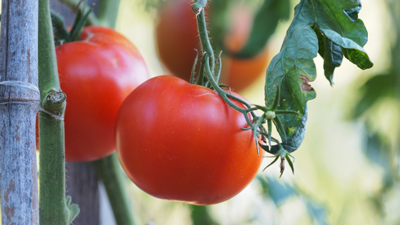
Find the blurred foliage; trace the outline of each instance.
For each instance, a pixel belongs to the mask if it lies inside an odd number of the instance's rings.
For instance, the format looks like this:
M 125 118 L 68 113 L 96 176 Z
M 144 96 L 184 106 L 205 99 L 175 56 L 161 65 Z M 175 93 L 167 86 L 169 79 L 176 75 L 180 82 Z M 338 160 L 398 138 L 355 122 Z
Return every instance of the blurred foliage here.
M 310 197 L 303 193 L 299 187 L 293 186 L 288 183 L 281 182 L 276 179 L 265 176 L 257 176 L 258 179 L 262 185 L 263 189 L 264 197 L 272 199 L 276 206 L 281 206 L 286 201 L 290 198 L 295 197 L 300 198 L 306 206 L 309 217 L 319 225 L 323 225 L 327 224 L 327 214 L 326 210 L 324 206 L 316 202 Z
M 400 21 L 400 1 L 390 0 L 385 1 L 389 10 L 392 21 L 386 24 L 392 25 L 389 29 L 391 33 L 395 32 L 395 38 L 391 50 L 391 64 L 387 71 L 370 77 L 359 89 L 360 96 L 351 113 L 352 120 L 360 120 L 365 122 L 364 143 L 364 153 L 367 158 L 377 166 L 383 169 L 383 177 L 381 181 L 382 185 L 379 192 L 369 199 L 375 207 L 376 211 L 380 214 L 382 218 L 386 217 L 385 210 L 385 196 L 394 191 L 393 187 L 400 182 L 399 175 L 400 137 L 400 124 L 396 123 L 395 118 L 400 118 Z M 386 119 L 393 121 L 388 124 L 383 121 Z
M 294 198 L 298 199 L 302 202 L 308 213 L 310 220 L 319 225 L 327 225 L 327 211 L 324 205 L 317 203 L 312 197 L 308 196 L 304 193 L 297 187 L 286 182 L 279 181 L 275 178 L 262 175 L 260 175 L 255 178 L 261 186 L 262 199 L 263 197 L 265 201 L 271 200 L 277 209 L 283 207 L 286 203 L 290 204 L 290 200 Z M 223 224 L 211 216 L 210 211 L 211 211 L 209 206 L 205 206 L 187 205 L 190 209 L 192 222 L 195 225 L 210 225 Z M 253 222 L 249 215 L 247 221 L 249 223 Z M 264 221 L 256 221 L 262 223 Z

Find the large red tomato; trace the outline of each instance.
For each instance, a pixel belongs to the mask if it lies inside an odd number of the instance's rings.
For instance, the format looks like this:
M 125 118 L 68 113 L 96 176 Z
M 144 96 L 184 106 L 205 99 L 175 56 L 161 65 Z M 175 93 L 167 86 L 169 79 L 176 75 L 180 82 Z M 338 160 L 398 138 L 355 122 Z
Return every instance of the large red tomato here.
M 244 131 L 240 129 L 247 126 L 244 116 L 240 113 L 227 105 L 217 93 L 205 87 L 190 84 L 183 80 L 172 76 L 158 76 L 147 81 L 133 91 L 125 100 L 119 110 L 116 121 L 115 132 L 117 153 L 122 166 L 129 177 L 138 187 L 149 194 L 159 198 L 201 205 L 208 205 L 222 202 L 234 196 L 247 186 L 257 173 L 263 158 L 263 153 L 257 154 L 256 145 L 251 131 Z M 240 107 L 245 108 L 241 103 L 235 102 Z
M 165 3 L 160 11 L 159 18 L 156 28 L 156 39 L 159 57 L 167 69 L 173 74 L 188 81 L 189 80 L 196 53 L 193 49 L 200 49 L 200 42 L 198 36 L 196 20 L 195 14 L 190 10 L 190 6 L 193 2 L 190 0 L 170 0 Z M 253 58 L 247 59 L 237 59 L 227 56 L 223 56 L 223 65 L 222 78 L 221 82 L 226 84 L 233 88 L 236 92 L 245 88 L 251 84 L 259 77 L 265 73 L 269 60 L 269 56 L 266 47 L 262 52 Z M 232 14 L 231 27 L 224 41 L 227 48 L 233 52 L 237 52 L 241 50 L 248 38 L 252 23 L 252 14 L 249 9 L 240 6 L 239 11 L 236 7 Z
M 147 68 L 142 57 L 134 45 L 126 38 L 112 29 L 98 26 L 85 27 L 81 36 L 81 41 L 67 43 L 56 47 L 56 52 L 61 89 L 67 94 L 67 105 L 65 115 L 65 141 L 66 161 L 90 161 L 99 159 L 112 153 L 115 149 L 114 132 L 114 124 L 117 112 L 125 97 L 134 89 L 149 78 Z

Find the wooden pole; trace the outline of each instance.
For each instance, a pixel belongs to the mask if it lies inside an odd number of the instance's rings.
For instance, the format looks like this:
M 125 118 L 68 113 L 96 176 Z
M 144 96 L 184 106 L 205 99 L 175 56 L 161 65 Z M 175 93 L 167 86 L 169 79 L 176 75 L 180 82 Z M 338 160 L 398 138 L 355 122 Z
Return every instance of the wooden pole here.
M 15 224 L 39 224 L 38 195 L 37 172 L 35 138 L 35 122 L 40 98 L 38 86 L 38 1 L 12 0 L 2 0 L 0 56 L 0 184 L 2 219 L 2 225 Z

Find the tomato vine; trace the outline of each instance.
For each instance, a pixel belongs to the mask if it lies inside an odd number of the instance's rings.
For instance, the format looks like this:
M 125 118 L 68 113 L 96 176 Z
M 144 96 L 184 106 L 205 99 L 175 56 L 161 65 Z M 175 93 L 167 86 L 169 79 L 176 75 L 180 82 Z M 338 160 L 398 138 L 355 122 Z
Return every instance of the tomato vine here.
M 281 175 L 284 169 L 284 161 L 287 160 L 293 172 L 294 170 L 290 153 L 298 149 L 305 135 L 305 127 L 307 119 L 307 101 L 316 97 L 316 92 L 309 83 L 316 79 L 316 71 L 313 59 L 319 53 L 324 59 L 325 75 L 331 84 L 333 83 L 333 73 L 336 67 L 340 66 L 343 56 L 362 69 L 368 69 L 373 65 L 363 47 L 367 41 L 367 32 L 362 22 L 358 17 L 358 13 L 361 8 L 361 2 L 345 1 L 338 2 L 331 0 L 303 0 L 295 7 L 295 15 L 287 33 L 280 52 L 275 56 L 268 67 L 265 88 L 265 106 L 252 106 L 245 102 L 241 101 L 223 90 L 218 84 L 221 62 L 220 57 L 217 69 L 213 68 L 215 63 L 213 50 L 209 42 L 205 22 L 204 10 L 207 0 L 198 0 L 191 7 L 192 11 L 196 13 L 200 39 L 204 51 L 202 68 L 199 75 L 200 78 L 206 77 L 211 87 L 216 90 L 226 103 L 244 115 L 249 127 L 244 129 L 251 129 L 255 139 L 264 150 L 276 157 L 272 164 L 281 158 Z M 272 120 L 277 130 L 281 140 L 272 137 Z M 247 106 L 246 110 L 236 107 L 230 99 L 238 101 Z M 255 111 L 263 111 L 262 116 L 256 116 Z M 248 117 L 249 111 L 255 119 L 251 121 Z M 267 122 L 267 129 L 263 126 Z M 270 143 L 275 141 L 276 145 Z

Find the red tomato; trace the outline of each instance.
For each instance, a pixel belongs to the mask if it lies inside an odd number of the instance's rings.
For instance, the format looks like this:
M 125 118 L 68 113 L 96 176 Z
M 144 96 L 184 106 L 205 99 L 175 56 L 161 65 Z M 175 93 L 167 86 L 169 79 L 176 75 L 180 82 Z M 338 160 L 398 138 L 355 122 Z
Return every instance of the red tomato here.
M 196 53 L 193 49 L 201 49 L 198 34 L 195 14 L 190 10 L 190 6 L 193 2 L 190 0 L 169 0 L 163 7 L 160 12 L 158 22 L 156 28 L 156 39 L 159 57 L 167 69 L 173 74 L 188 81 L 189 80 Z M 254 82 L 259 77 L 265 74 L 270 59 L 266 48 L 260 54 L 253 58 L 247 59 L 236 59 L 226 56 L 223 57 L 223 65 L 222 78 L 221 82 L 226 84 L 233 88 L 233 90 L 238 91 L 242 90 Z M 234 52 L 238 52 L 244 45 L 247 41 L 252 23 L 252 13 L 244 7 L 240 7 L 240 9 L 234 11 L 231 21 L 233 21 L 232 26 L 224 41 L 228 49 Z
M 147 68 L 142 57 L 134 45 L 126 38 L 112 29 L 98 26 L 85 27 L 81 36 L 82 41 L 72 42 L 56 47 L 56 52 L 61 89 L 67 94 L 67 105 L 65 115 L 65 151 L 67 161 L 89 161 L 96 160 L 111 154 L 115 150 L 114 131 L 114 124 L 117 112 L 125 97 L 134 89 L 149 78 Z
M 205 87 L 190 84 L 183 80 L 172 76 L 158 76 L 147 81 L 133 91 L 125 100 L 119 110 L 116 121 L 115 132 L 117 153 L 122 166 L 129 177 L 138 187 L 149 194 L 159 198 L 201 205 L 208 205 L 222 202 L 234 196 L 247 186 L 257 173 L 262 161 L 263 153 L 257 154 L 256 145 L 251 131 L 244 131 L 240 129 L 247 126 L 244 116 L 240 113 L 227 105 L 217 93 Z M 240 107 L 245 108 L 240 102 L 234 102 Z

